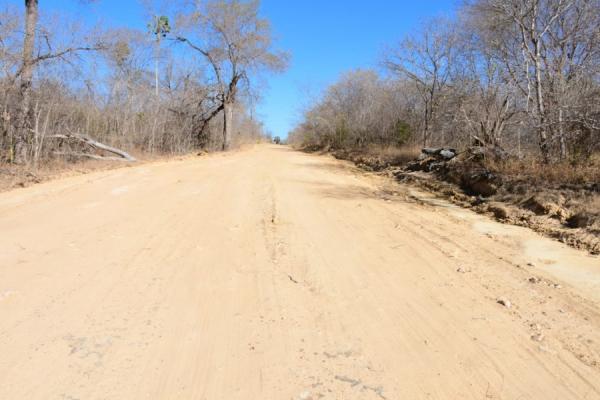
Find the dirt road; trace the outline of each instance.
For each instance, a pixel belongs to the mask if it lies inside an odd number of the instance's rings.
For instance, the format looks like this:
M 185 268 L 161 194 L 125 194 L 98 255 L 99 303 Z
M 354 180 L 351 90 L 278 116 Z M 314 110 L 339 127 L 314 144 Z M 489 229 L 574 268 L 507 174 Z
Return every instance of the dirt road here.
M 99 399 L 522 399 L 600 399 L 600 260 L 542 238 L 524 229 L 504 227 L 378 177 L 366 176 L 344 163 L 275 146 L 259 146 L 250 150 L 79 176 L 0 194 L 0 399 Z

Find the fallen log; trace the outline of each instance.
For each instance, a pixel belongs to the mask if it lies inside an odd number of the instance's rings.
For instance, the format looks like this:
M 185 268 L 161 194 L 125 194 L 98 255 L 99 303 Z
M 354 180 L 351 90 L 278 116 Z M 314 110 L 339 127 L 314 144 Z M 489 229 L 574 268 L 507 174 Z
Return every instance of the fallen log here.
M 53 154 L 62 155 L 68 155 L 78 157 L 85 157 L 99 160 L 133 162 L 137 161 L 135 158 L 125 151 L 107 145 L 97 141 L 87 136 L 73 133 L 69 133 L 67 134 L 56 134 L 48 137 L 51 138 L 67 140 L 72 139 L 82 142 L 95 149 L 105 151 L 120 156 L 118 157 L 109 157 L 86 153 L 76 153 L 56 152 Z
M 136 159 L 130 160 L 121 157 L 101 156 L 95 154 L 87 153 L 62 152 L 53 152 L 52 154 L 59 156 L 67 156 L 76 157 L 87 158 L 104 161 L 132 162 L 137 161 Z

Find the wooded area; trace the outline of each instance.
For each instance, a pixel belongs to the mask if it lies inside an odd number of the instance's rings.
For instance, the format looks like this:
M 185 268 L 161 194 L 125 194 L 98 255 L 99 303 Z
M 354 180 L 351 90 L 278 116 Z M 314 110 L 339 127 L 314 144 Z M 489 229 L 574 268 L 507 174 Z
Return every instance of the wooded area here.
M 129 153 L 182 153 L 198 149 L 225 149 L 244 142 L 255 142 L 265 137 L 265 129 L 254 113 L 254 106 L 260 95 L 260 74 L 266 71 L 281 71 L 286 67 L 287 55 L 274 49 L 269 22 L 259 16 L 259 1 L 215 0 L 190 4 L 186 2 L 172 3 L 173 15 L 157 15 L 149 22 L 147 31 L 128 28 L 110 29 L 99 26 L 91 27 L 73 20 L 68 15 L 41 15 L 37 0 L 25 0 L 23 9 L 7 6 L 0 10 L 0 158 L 2 162 L 34 166 L 57 157 L 76 160 L 82 158 L 135 160 Z
M 381 58 L 382 73 L 370 70 L 351 71 L 345 74 L 305 111 L 303 119 L 289 138 L 291 142 L 304 147 L 334 149 L 363 148 L 368 145 L 395 146 L 406 144 L 463 148 L 474 145 L 489 148 L 494 155 L 537 158 L 544 163 L 563 161 L 578 164 L 589 163 L 600 150 L 600 0 L 470 0 L 463 3 L 453 18 L 436 18 L 428 21 L 398 44 L 388 47 Z

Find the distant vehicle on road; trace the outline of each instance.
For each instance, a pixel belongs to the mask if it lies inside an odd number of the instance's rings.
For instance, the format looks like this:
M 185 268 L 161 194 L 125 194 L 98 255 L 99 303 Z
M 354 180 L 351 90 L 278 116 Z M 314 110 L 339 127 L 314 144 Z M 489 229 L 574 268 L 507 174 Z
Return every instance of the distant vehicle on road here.
M 279 144 L 277 145 L 281 144 L 281 138 L 279 136 L 275 136 L 273 139 L 273 143 L 275 144 Z

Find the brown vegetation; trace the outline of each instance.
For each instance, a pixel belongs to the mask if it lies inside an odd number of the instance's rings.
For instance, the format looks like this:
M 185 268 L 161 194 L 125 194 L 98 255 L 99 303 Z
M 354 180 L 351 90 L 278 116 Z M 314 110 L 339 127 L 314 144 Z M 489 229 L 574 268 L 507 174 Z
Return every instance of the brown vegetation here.
M 340 149 L 363 148 L 368 144 L 389 145 L 419 144 L 423 146 L 447 146 L 462 149 L 474 145 L 490 148 L 497 154 L 518 159 L 529 158 L 541 161 L 545 164 L 560 162 L 585 167 L 600 150 L 600 33 L 597 28 L 600 24 L 600 2 L 596 0 L 471 0 L 462 5 L 454 19 L 433 19 L 384 53 L 381 62 L 388 74 L 362 70 L 346 73 L 323 93 L 321 99 L 305 111 L 303 120 L 290 136 L 290 141 L 300 146 Z
M 13 7 L 4 7 L 0 12 L 0 162 L 8 170 L 8 164 L 18 164 L 29 170 L 57 164 L 55 160 L 80 161 L 87 158 L 132 161 L 127 152 L 142 154 L 178 154 L 198 150 L 226 149 L 243 143 L 261 141 L 265 136 L 263 125 L 254 118 L 253 106 L 260 90 L 256 78 L 265 71 L 279 71 L 285 67 L 286 55 L 274 50 L 269 23 L 258 15 L 258 1 L 218 0 L 202 2 L 202 6 L 189 6 L 187 2 L 171 3 L 167 15 L 154 17 L 150 32 L 122 29 L 91 28 L 70 20 L 68 16 L 51 17 L 39 13 L 37 0 L 26 0 L 25 13 Z

